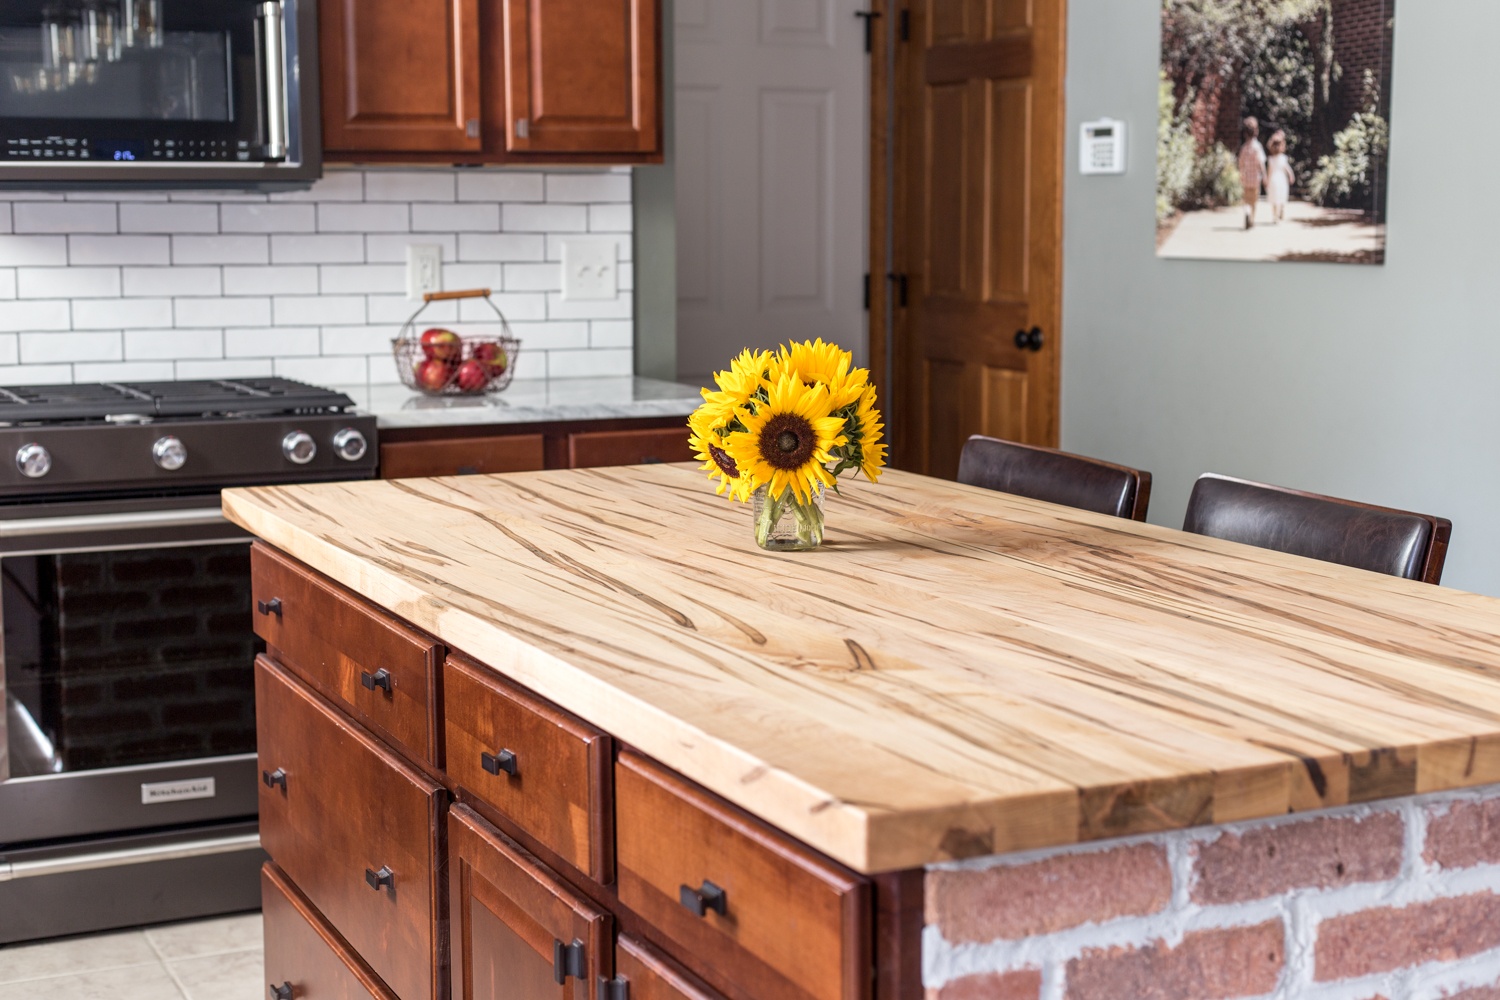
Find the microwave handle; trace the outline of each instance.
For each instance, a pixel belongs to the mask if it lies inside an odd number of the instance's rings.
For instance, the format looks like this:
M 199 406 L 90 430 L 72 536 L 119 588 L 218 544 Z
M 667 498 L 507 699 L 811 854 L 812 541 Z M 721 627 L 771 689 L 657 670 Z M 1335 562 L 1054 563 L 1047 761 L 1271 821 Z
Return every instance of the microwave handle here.
M 287 156 L 288 117 L 285 49 L 283 27 L 283 10 L 281 0 L 268 0 L 259 4 L 257 16 L 257 48 L 261 63 L 258 70 L 262 85 L 261 103 L 264 117 L 265 132 L 264 159 L 275 161 L 284 160 Z

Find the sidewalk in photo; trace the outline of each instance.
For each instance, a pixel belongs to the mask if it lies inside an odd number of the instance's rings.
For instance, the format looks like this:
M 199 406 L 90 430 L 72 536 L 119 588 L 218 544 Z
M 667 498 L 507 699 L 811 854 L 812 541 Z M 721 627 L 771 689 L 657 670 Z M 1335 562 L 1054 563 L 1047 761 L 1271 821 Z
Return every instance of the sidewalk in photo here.
M 1255 228 L 1244 229 L 1245 208 L 1241 205 L 1185 213 L 1158 250 L 1158 257 L 1263 261 L 1293 260 L 1379 263 L 1383 259 L 1385 226 L 1369 224 L 1359 211 L 1323 208 L 1303 201 L 1290 201 L 1283 223 L 1272 225 L 1270 202 L 1263 199 L 1257 207 Z

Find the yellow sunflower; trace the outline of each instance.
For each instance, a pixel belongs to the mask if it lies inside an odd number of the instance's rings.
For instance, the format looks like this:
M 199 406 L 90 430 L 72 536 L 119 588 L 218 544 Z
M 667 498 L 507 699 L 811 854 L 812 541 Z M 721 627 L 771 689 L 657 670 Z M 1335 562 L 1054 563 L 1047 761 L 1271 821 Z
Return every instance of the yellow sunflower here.
M 861 395 L 853 417 L 855 437 L 850 440 L 850 448 L 859 458 L 859 468 L 869 481 L 876 482 L 885 462 L 885 445 L 881 443 L 883 426 L 880 411 L 875 409 L 876 393 L 875 385 L 867 385 Z M 851 429 L 846 424 L 846 431 Z
M 816 482 L 831 487 L 835 481 L 826 468 L 830 460 L 829 449 L 847 443 L 842 431 L 844 420 L 832 415 L 827 390 L 821 385 L 809 387 L 790 374 L 783 374 L 769 391 L 768 400 L 752 413 L 746 407 L 739 417 L 746 430 L 730 434 L 724 446 L 742 480 L 766 486 L 773 499 L 790 489 L 800 503 L 809 503 Z
M 821 384 L 829 390 L 831 410 L 836 412 L 856 402 L 868 383 L 868 371 L 864 369 L 852 369 L 852 354 L 833 344 L 826 344 L 819 338 L 816 342 L 794 342 L 783 346 L 774 358 L 771 365 L 770 378 L 773 383 L 782 374 L 789 374 L 799 378 L 808 385 Z

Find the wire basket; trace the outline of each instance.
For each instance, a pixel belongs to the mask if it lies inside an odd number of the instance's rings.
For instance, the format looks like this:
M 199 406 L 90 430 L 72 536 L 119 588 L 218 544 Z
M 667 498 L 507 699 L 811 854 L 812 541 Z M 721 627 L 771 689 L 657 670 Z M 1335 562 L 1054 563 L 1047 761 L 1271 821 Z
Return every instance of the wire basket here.
M 520 343 L 512 334 L 507 321 L 492 299 L 490 288 L 428 294 L 423 295 L 423 304 L 405 323 L 398 338 L 393 341 L 393 351 L 400 378 L 407 387 L 428 395 L 482 395 L 502 392 L 512 381 Z M 442 328 L 432 328 L 426 344 L 417 330 L 417 320 L 431 302 L 483 298 L 499 319 L 500 333 L 495 336 L 463 336 Z

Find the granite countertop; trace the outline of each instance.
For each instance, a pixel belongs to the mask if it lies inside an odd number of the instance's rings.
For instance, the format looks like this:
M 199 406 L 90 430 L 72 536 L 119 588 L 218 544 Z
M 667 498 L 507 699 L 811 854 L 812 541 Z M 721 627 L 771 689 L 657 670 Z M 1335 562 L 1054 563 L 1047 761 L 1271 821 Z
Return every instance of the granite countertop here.
M 361 410 L 377 417 L 379 429 L 526 423 L 673 416 L 687 416 L 702 402 L 698 387 L 641 377 L 601 377 L 590 378 L 514 380 L 508 388 L 495 395 L 429 397 L 399 384 L 330 387 L 349 395 Z
M 847 479 L 828 503 L 829 542 L 813 553 L 771 554 L 754 547 L 748 508 L 714 495 L 712 482 L 689 466 L 652 466 L 225 490 L 227 516 L 275 546 L 834 858 L 864 872 L 1358 803 L 1500 781 L 1500 600 L 889 470 L 878 485 Z

